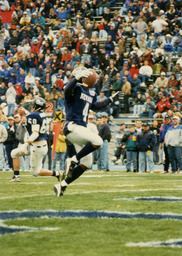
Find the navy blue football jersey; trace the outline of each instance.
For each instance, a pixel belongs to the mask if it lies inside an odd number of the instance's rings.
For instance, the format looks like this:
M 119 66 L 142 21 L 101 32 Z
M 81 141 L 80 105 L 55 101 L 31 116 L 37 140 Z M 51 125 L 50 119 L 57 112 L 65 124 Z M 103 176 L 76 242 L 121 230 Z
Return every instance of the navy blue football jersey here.
M 89 112 L 89 109 L 91 109 L 93 104 L 97 101 L 97 96 L 95 92 L 95 91 L 89 89 L 87 90 L 84 89 L 81 85 L 77 84 L 76 85 L 74 89 L 73 94 L 73 95 L 67 98 L 65 96 L 65 102 L 66 120 L 68 121 L 72 121 L 75 123 L 86 127 L 87 125 L 88 116 Z
M 29 137 L 32 133 L 32 125 L 34 125 L 39 124 L 40 126 L 39 135 L 37 139 L 34 141 L 38 141 L 47 140 L 47 118 L 45 113 L 43 112 L 33 112 L 31 113 L 27 116 L 27 120 L 26 127 L 29 134 Z

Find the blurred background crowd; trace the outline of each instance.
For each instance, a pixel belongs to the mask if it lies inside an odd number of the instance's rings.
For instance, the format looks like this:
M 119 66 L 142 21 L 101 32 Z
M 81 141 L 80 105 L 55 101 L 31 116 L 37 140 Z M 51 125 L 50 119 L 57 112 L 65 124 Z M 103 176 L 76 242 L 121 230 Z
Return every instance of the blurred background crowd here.
M 80 0 L 66 0 L 62 1 L 56 0 L 18 0 L 14 1 L 8 0 L 0 0 L 0 123 L 8 127 L 9 120 L 16 119 L 16 115 L 21 118 L 31 109 L 31 101 L 34 97 L 39 96 L 54 103 L 56 110 L 64 113 L 64 96 L 63 87 L 71 78 L 71 74 L 74 68 L 82 66 L 95 69 L 98 75 L 98 80 L 94 87 L 100 101 L 108 97 L 116 91 L 120 92 L 116 101 L 102 111 L 110 118 L 116 118 L 122 113 L 133 113 L 133 117 L 142 119 L 149 118 L 161 120 L 167 115 L 171 119 L 177 115 L 181 122 L 182 114 L 182 2 L 178 0 L 109 0 Z M 158 121 L 158 128 L 162 122 Z

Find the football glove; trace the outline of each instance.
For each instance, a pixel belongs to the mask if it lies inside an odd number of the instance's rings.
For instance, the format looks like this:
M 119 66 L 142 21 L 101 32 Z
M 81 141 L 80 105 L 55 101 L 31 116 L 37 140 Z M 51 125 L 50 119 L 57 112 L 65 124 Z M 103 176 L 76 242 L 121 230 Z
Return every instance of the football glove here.
M 91 71 L 85 68 L 84 69 L 78 68 L 79 69 L 75 69 L 72 74 L 74 77 L 75 75 L 76 80 L 78 80 L 78 82 L 81 78 L 85 77 L 84 78 L 90 77 L 88 76 L 92 74 L 92 72 Z
M 113 95 L 109 97 L 112 102 L 113 102 L 114 98 L 119 94 L 119 91 L 113 94 Z

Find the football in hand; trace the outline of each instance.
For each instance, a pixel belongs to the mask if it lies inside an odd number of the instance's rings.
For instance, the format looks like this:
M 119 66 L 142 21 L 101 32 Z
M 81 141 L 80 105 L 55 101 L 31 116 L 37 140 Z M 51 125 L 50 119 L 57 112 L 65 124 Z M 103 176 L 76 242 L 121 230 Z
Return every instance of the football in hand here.
M 91 70 L 91 74 L 86 78 L 82 78 L 82 82 L 88 85 L 89 89 L 90 88 L 95 84 L 97 79 L 97 75 L 94 69 L 89 69 L 90 72 Z

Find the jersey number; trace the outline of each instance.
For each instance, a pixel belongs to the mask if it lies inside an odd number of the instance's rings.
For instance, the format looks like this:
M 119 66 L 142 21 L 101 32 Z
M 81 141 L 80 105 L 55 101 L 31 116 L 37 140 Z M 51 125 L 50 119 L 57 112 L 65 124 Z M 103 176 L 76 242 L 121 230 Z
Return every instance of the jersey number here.
M 46 133 L 47 131 L 47 120 L 45 119 L 44 118 L 40 129 L 40 133 Z
M 89 103 L 87 102 L 83 110 L 83 114 L 82 112 L 83 116 L 83 121 L 86 122 L 87 120 L 88 113 L 89 109 Z

